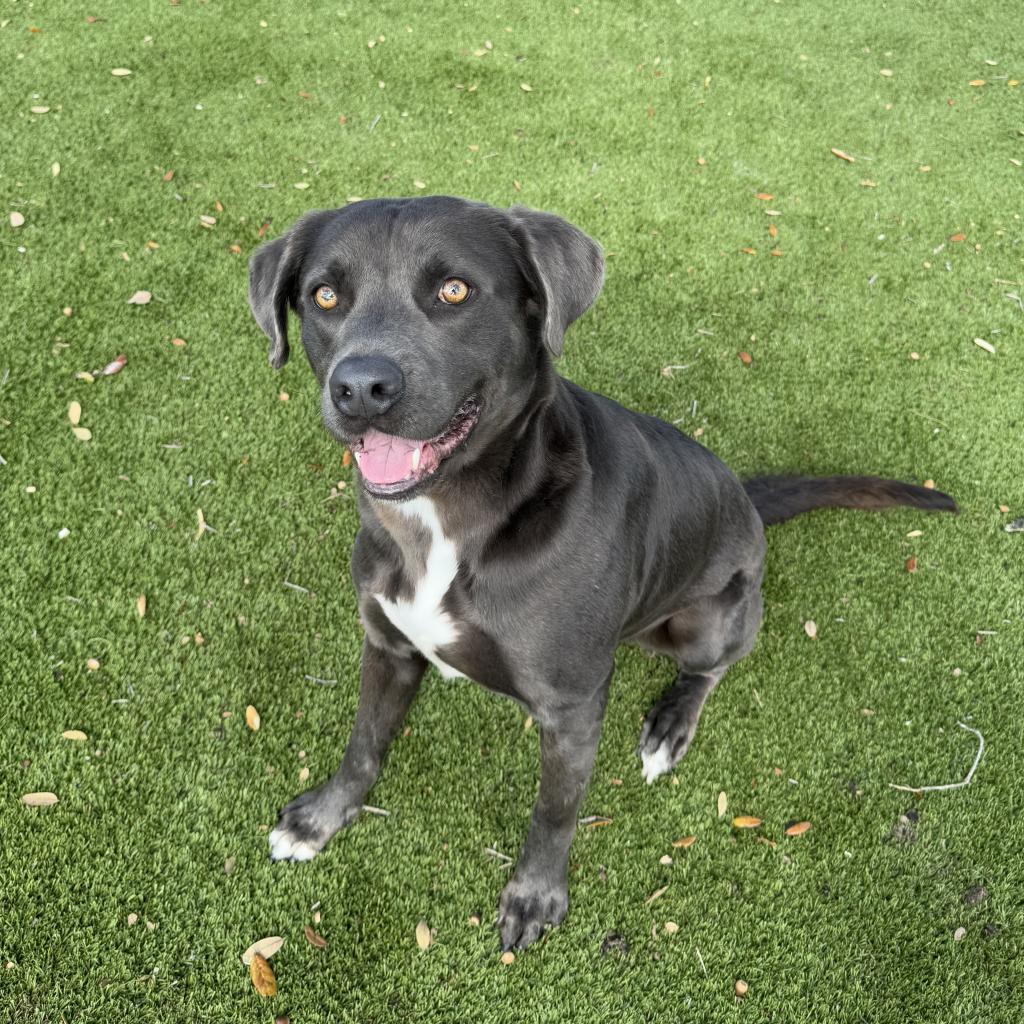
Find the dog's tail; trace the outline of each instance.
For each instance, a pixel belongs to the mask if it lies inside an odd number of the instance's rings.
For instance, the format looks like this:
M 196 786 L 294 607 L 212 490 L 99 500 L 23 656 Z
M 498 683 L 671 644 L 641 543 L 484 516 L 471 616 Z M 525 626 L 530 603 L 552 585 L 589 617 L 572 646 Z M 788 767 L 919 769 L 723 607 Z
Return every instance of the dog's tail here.
M 958 513 L 959 509 L 953 498 L 943 492 L 900 481 L 867 476 L 802 477 L 798 476 L 763 476 L 744 481 L 744 487 L 765 526 L 785 521 L 799 514 L 820 508 L 839 507 L 878 510 L 900 506 L 907 506 L 928 510 Z

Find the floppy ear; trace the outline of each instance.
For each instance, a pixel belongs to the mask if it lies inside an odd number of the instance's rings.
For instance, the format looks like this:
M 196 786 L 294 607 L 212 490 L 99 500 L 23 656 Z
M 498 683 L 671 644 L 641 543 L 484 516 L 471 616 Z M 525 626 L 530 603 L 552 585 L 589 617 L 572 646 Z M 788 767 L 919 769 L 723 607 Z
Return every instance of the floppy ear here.
M 294 228 L 280 237 L 259 247 L 251 257 L 249 271 L 249 304 L 256 322 L 270 340 L 269 361 L 273 368 L 280 369 L 288 359 L 288 309 L 291 301 L 298 260 L 293 242 Z
M 528 264 L 527 270 L 542 308 L 542 339 L 556 358 L 562 353 L 564 334 L 568 327 L 586 311 L 596 299 L 602 287 L 604 274 L 604 262 L 601 246 L 587 235 L 559 216 L 514 206 L 508 213 L 515 234 L 524 250 Z

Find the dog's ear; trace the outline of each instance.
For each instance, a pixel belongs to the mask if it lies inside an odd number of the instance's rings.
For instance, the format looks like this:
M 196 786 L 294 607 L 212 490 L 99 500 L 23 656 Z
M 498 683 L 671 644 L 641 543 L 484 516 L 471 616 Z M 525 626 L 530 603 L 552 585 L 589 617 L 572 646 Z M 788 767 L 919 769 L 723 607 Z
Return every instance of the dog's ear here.
M 304 250 L 306 229 L 316 217 L 307 214 L 282 236 L 259 247 L 251 258 L 249 268 L 249 304 L 256 322 L 270 340 L 269 361 L 272 368 L 279 369 L 287 362 L 289 354 L 288 335 L 288 308 L 294 308 L 295 292 L 302 254 Z
M 562 353 L 564 334 L 568 327 L 588 309 L 597 297 L 603 284 L 604 262 L 602 251 L 598 243 L 574 226 L 558 216 L 521 207 L 514 207 L 509 210 L 513 231 L 524 251 L 527 263 L 525 269 L 541 306 L 543 341 L 556 358 Z

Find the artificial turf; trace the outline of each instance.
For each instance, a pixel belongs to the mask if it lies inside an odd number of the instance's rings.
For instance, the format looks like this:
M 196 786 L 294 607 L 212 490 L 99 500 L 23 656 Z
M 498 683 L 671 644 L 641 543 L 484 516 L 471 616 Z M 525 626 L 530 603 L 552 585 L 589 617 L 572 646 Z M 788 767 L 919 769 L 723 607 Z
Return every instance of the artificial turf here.
M 0 5 L 2 107 L 0 261 L 0 1019 L 6 1022 L 349 1021 L 1007 1021 L 1018 1019 L 1024 862 L 1020 841 L 1023 538 L 1002 528 L 1024 512 L 1022 477 L 1024 64 L 1017 3 L 598 3 L 303 5 L 97 2 Z M 489 923 L 508 870 L 485 847 L 516 855 L 535 793 L 539 739 L 518 708 L 464 682 L 428 681 L 370 799 L 391 816 L 366 816 L 310 865 L 270 864 L 265 837 L 280 805 L 334 769 L 354 713 L 361 636 L 346 561 L 357 524 L 352 474 L 319 423 L 315 382 L 300 354 L 278 375 L 246 307 L 246 257 L 305 211 L 362 197 L 436 192 L 555 210 L 603 242 L 609 262 L 604 296 L 568 336 L 563 374 L 694 433 L 738 471 L 873 472 L 935 484 L 957 496 L 962 515 L 818 513 L 770 531 L 762 638 L 711 699 L 693 747 L 673 776 L 644 786 L 634 749 L 643 713 L 673 673 L 667 663 L 622 650 L 594 777 L 581 812 L 612 824 L 581 828 L 571 854 L 570 913 L 562 927 L 506 967 Z M 276 999 L 257 996 L 239 954 L 263 935 L 282 935 Z M 918 797 L 889 788 L 962 779 L 977 747 L 959 720 L 983 733 L 987 749 L 970 786 Z M 91 383 L 75 378 L 124 352 L 124 371 Z M 30 810 L 19 799 L 31 790 L 57 793 L 58 805 Z M 66 410 L 78 400 L 91 441 L 75 440 Z M 303 938 L 317 903 L 326 950 Z M 421 918 L 437 931 L 426 952 L 413 938 Z M 813 823 L 798 839 L 781 834 L 791 819 Z M 731 828 L 740 813 L 764 820 L 759 830 Z M 249 703 L 263 716 L 258 733 L 243 721 Z

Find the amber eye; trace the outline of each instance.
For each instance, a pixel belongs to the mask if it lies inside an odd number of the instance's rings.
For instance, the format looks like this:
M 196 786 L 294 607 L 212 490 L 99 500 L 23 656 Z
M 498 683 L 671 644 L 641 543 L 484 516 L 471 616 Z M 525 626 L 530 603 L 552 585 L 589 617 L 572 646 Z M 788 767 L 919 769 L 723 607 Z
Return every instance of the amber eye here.
M 333 289 L 325 285 L 318 287 L 314 294 L 314 299 L 316 303 L 321 309 L 328 310 L 332 309 L 336 306 L 338 301 L 337 296 Z
M 463 280 L 456 278 L 445 280 L 437 296 L 443 301 L 448 304 L 459 304 L 465 301 L 468 297 L 470 293 L 470 288 Z

